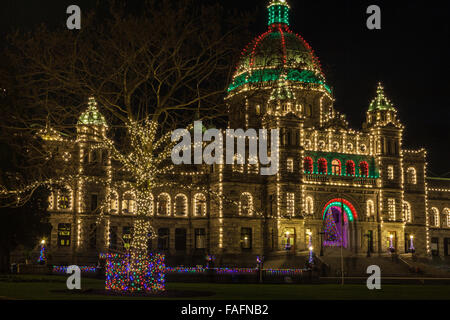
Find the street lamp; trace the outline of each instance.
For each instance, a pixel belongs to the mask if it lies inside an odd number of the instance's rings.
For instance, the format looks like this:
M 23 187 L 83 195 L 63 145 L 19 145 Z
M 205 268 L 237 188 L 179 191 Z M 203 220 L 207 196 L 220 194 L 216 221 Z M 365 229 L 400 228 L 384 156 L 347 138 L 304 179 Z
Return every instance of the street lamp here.
M 320 256 L 323 256 L 324 255 L 323 244 L 323 237 L 325 233 L 325 232 L 322 231 L 317 234 L 319 234 L 321 239 L 321 243 L 319 244 L 321 244 L 320 251 Z
M 309 263 L 312 264 L 314 263 L 313 254 L 313 246 L 310 246 L 309 249 Z
M 368 241 L 367 257 L 371 257 L 371 234 L 366 234 L 363 236 L 367 237 Z

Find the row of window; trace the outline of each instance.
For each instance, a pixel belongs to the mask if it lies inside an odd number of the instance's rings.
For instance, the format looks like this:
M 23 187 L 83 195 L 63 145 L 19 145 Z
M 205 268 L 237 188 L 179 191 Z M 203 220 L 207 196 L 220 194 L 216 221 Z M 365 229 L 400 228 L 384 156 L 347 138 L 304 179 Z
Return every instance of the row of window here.
M 445 227 L 450 228 L 450 210 L 449 208 L 445 208 L 442 210 L 443 220 L 442 222 L 439 210 L 435 207 L 432 207 L 434 208 L 431 208 L 430 219 L 430 225 L 433 227 Z
M 136 198 L 134 193 L 129 191 L 124 193 L 120 202 L 118 192 L 113 191 L 110 196 L 109 211 L 113 214 L 118 214 L 120 210 L 124 214 L 136 214 L 137 210 L 136 203 Z M 56 207 L 59 210 L 73 210 L 73 192 L 68 186 L 64 190 L 58 191 Z M 172 213 L 172 201 L 171 196 L 167 193 L 161 193 L 157 198 L 156 205 L 157 215 L 170 216 Z M 173 210 L 175 215 L 186 216 L 188 213 L 188 196 L 184 194 L 177 194 L 174 199 Z M 207 212 L 206 196 L 201 193 L 196 193 L 193 198 L 193 205 L 194 215 L 199 216 L 205 216 Z M 95 211 L 98 207 L 98 194 L 92 194 L 90 198 L 90 210 Z M 54 197 L 54 193 L 51 193 L 49 200 L 49 209 L 55 209 Z M 152 215 L 154 211 L 154 200 L 152 194 L 150 201 L 151 205 L 150 212 Z M 122 205 L 119 208 L 119 202 Z
M 325 158 L 320 158 L 317 162 L 317 172 L 315 173 L 321 174 L 328 174 L 328 162 Z M 342 165 L 340 160 L 334 158 L 331 165 L 331 175 L 342 175 Z M 343 175 L 350 176 L 356 176 L 356 167 L 354 161 L 348 160 L 345 165 L 345 174 Z M 305 173 L 314 173 L 314 168 L 313 161 L 311 157 L 306 157 L 304 160 L 304 165 L 303 165 Z M 359 165 L 359 176 L 365 177 L 369 177 L 369 165 L 366 161 L 362 161 Z M 288 161 L 288 168 L 290 165 Z
M 129 226 L 122 227 L 121 238 L 119 235 L 119 231 L 117 226 L 111 226 L 109 232 L 109 248 L 113 250 L 123 249 L 127 250 L 130 249 L 132 234 L 132 228 Z M 71 223 L 60 223 L 58 226 L 58 247 L 71 247 Z M 170 228 L 159 228 L 157 231 L 157 250 L 169 250 L 170 246 Z M 174 245 L 176 251 L 183 251 L 187 249 L 187 230 L 183 228 L 176 228 L 175 230 Z M 194 249 L 206 249 L 207 244 L 206 231 L 204 228 L 194 228 Z M 252 249 L 252 228 L 241 228 L 240 244 L 242 249 Z M 96 248 L 97 237 L 96 235 L 97 229 L 95 224 L 91 224 L 89 231 L 87 241 L 89 248 Z M 150 251 L 152 248 L 152 242 L 150 237 L 147 244 Z

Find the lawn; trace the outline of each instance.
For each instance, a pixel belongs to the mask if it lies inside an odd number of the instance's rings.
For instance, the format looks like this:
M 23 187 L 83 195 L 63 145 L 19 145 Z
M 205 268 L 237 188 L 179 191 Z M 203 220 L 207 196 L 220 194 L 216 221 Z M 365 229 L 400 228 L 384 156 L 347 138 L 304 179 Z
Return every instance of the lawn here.
M 66 277 L 60 276 L 21 276 L 0 276 L 0 299 L 53 300 L 80 300 L 143 299 L 170 299 L 207 300 L 211 299 L 216 300 L 317 300 L 339 299 L 348 300 L 371 300 L 375 299 L 392 300 L 417 299 L 450 300 L 450 285 L 383 285 L 381 290 L 368 290 L 364 285 L 348 285 L 342 286 L 333 284 L 299 285 L 286 284 L 282 285 L 236 284 L 183 283 L 167 283 L 166 289 L 170 292 L 177 293 L 174 298 L 127 296 L 111 296 L 98 293 L 103 289 L 103 281 L 95 279 L 82 278 L 82 291 L 69 291 L 66 287 Z

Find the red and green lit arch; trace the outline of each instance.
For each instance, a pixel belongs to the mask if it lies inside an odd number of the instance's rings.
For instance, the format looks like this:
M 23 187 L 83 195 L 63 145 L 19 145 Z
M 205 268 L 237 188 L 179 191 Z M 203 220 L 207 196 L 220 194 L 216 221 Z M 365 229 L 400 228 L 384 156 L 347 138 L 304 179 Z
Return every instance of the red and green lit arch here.
M 330 200 L 325 206 L 323 212 L 323 219 L 325 219 L 325 215 L 329 208 L 336 207 L 341 208 L 343 202 L 343 207 L 347 217 L 349 221 L 353 221 L 353 220 L 358 218 L 356 209 L 355 208 L 350 202 L 344 199 L 338 198 L 337 198 Z

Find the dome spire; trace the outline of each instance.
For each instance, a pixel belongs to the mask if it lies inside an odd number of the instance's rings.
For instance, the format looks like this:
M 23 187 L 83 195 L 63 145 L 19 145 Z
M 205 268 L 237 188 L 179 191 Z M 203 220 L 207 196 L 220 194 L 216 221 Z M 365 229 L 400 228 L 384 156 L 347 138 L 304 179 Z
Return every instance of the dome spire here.
M 269 5 L 268 6 L 269 16 L 268 21 L 268 25 L 270 26 L 274 24 L 284 24 L 289 25 L 289 13 L 290 7 L 286 0 L 271 0 Z
M 104 117 L 99 111 L 97 107 L 97 103 L 94 97 L 90 96 L 88 102 L 88 107 L 86 111 L 82 113 L 80 117 L 79 118 L 78 124 L 81 125 L 97 125 L 101 126 L 108 127 L 106 121 Z
M 385 96 L 384 89 L 380 81 L 378 84 L 377 91 L 377 95 L 371 102 L 369 107 L 369 111 L 378 110 L 390 110 L 394 109 L 393 105 L 389 99 Z

